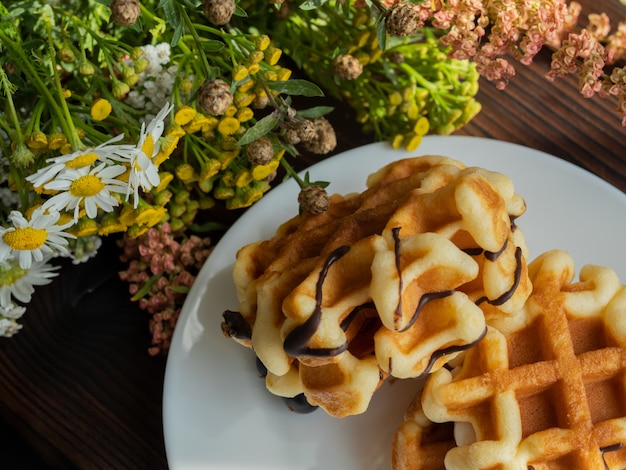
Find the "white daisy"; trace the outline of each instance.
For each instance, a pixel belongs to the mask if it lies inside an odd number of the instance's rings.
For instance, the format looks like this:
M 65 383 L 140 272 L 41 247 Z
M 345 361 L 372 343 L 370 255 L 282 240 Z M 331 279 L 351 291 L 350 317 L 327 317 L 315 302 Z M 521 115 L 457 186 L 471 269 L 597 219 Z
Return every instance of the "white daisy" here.
M 41 168 L 35 173 L 25 179 L 30 182 L 36 187 L 40 187 L 52 180 L 62 172 L 68 169 L 75 169 L 90 166 L 97 161 L 110 164 L 114 161 L 129 161 L 133 152 L 135 151 L 135 146 L 127 144 L 112 145 L 122 139 L 125 135 L 121 134 L 95 147 L 93 147 L 72 153 L 50 158 L 45 161 L 50 165 Z
M 59 269 L 59 266 L 54 266 L 48 263 L 49 257 L 45 257 L 43 260 L 33 262 L 29 268 L 22 268 L 16 259 L 12 258 L 0 264 L 0 308 L 9 311 L 16 307 L 12 297 L 18 301 L 24 303 L 29 303 L 34 290 L 34 286 L 42 286 L 51 283 L 53 278 L 59 274 L 55 271 Z
M 163 133 L 165 125 L 164 122 L 168 114 L 173 108 L 171 104 L 166 104 L 148 125 L 142 124 L 140 136 L 137 146 L 137 150 L 130 163 L 130 172 L 127 195 L 127 200 L 132 192 L 134 195 L 134 206 L 137 207 L 139 196 L 139 188 L 148 191 L 159 184 L 160 180 L 158 170 L 152 159 L 160 150 L 159 139 Z
M 21 329 L 22 325 L 18 324 L 15 320 L 7 318 L 0 318 L 0 337 L 11 337 Z
M 77 221 L 81 207 L 84 207 L 89 218 L 96 218 L 99 208 L 106 212 L 110 212 L 119 204 L 112 192 L 123 193 L 127 191 L 128 184 L 115 178 L 125 172 L 126 168 L 121 165 L 114 165 L 108 166 L 103 163 L 94 168 L 84 167 L 77 169 L 69 169 L 58 175 L 56 179 L 44 185 L 44 189 L 62 191 L 49 199 L 44 203 L 43 208 L 57 211 L 74 210 L 74 221 Z
M 4 317 L 10 319 L 16 320 L 22 317 L 26 310 L 26 308 L 18 305 L 13 302 L 9 302 L 11 303 L 6 307 L 0 305 L 0 317 Z
M 56 225 L 61 215 L 57 210 L 46 213 L 44 207 L 39 207 L 33 213 L 30 221 L 20 212 L 14 210 L 10 212 L 9 217 L 12 227 L 0 227 L 0 263 L 12 257 L 18 259 L 21 269 L 29 269 L 33 261 L 40 262 L 47 256 L 53 254 L 57 251 L 63 252 L 67 250 L 68 243 L 67 238 L 74 238 L 74 236 L 63 231 L 72 224 L 72 222 L 62 225 Z

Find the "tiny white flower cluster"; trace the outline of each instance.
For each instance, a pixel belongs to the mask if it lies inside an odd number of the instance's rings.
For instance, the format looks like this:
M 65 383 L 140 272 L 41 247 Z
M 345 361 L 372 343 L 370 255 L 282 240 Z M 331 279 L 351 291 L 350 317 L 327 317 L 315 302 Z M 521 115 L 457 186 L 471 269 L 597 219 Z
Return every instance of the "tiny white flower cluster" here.
M 147 45 L 142 47 L 143 53 L 142 58 L 148 60 L 148 65 L 146 69 L 139 73 L 139 81 L 128 94 L 125 102 L 136 109 L 146 110 L 146 120 L 152 119 L 165 104 L 169 101 L 178 70 L 178 66 L 174 65 L 168 66 L 170 59 L 170 45 L 167 43 L 161 43 L 156 45 Z M 129 60 L 125 63 L 129 66 L 133 66 L 133 61 Z

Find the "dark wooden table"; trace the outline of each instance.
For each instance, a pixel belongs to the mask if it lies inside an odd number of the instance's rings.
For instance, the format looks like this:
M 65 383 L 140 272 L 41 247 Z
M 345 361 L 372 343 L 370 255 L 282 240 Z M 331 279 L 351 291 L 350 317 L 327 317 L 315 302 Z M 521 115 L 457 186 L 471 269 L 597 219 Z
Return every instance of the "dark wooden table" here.
M 167 468 L 161 416 L 163 378 L 166 359 L 150 357 L 146 352 L 149 342 L 147 315 L 128 300 L 127 287 L 116 276 L 122 266 L 113 240 L 108 240 L 97 258 L 81 266 L 63 265 L 63 275 L 50 285 L 38 290 L 23 320 L 24 329 L 14 338 L 0 340 L 0 456 L 2 468 L 45 468 L 156 469 Z M 486 137 L 517 143 L 553 154 L 591 171 L 626 192 L 626 131 L 615 111 L 616 101 L 604 99 L 586 100 L 579 95 L 575 77 L 550 83 L 543 76 L 548 69 L 550 54 L 541 53 L 532 67 L 518 66 L 516 76 L 505 91 L 498 91 L 490 83 L 482 82 L 479 98 L 484 110 L 458 134 Z M 370 142 L 372 137 L 360 135 L 349 111 L 339 109 L 330 118 L 339 130 L 339 144 L 335 153 Z M 615 23 L 626 18 L 626 8 L 616 0 L 587 0 L 585 10 L 606 11 Z

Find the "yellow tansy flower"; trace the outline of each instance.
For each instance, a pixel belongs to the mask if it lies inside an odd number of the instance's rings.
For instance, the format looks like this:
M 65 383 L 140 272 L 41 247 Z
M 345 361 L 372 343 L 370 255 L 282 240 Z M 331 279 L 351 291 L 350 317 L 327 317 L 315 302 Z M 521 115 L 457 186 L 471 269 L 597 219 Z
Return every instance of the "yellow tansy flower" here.
M 73 226 L 68 230 L 74 234 L 78 237 L 97 235 L 99 230 L 98 223 L 94 220 L 88 217 L 82 217 L 77 224 Z
M 259 64 L 255 63 L 248 65 L 248 71 L 250 75 L 254 75 L 258 73 L 260 69 L 260 68 Z
M 182 163 L 177 166 L 175 170 L 177 178 L 184 182 L 184 183 L 188 183 L 193 181 L 197 179 L 195 173 L 194 168 L 190 164 L 186 163 Z
M 120 221 L 119 215 L 114 212 L 112 212 L 104 215 L 101 220 L 100 227 L 98 231 L 98 235 L 103 236 L 109 235 L 115 233 L 120 233 L 125 231 L 127 227 L 123 224 Z
M 136 219 L 136 223 L 140 225 L 146 225 L 151 227 L 159 223 L 163 218 L 166 213 L 166 209 L 162 207 L 155 207 L 147 205 L 146 206 L 138 209 L 138 213 Z
M 253 176 L 251 172 L 247 169 L 240 171 L 235 177 L 235 186 L 241 188 L 247 186 L 253 180 Z
M 159 184 L 154 190 L 156 193 L 160 192 L 166 189 L 166 188 L 172 180 L 173 180 L 174 176 L 172 173 L 168 172 L 160 172 L 159 175 L 160 179 L 160 183 Z
M 244 93 L 252 88 L 256 85 L 256 81 L 250 78 L 250 79 L 244 82 L 237 86 L 237 91 L 240 92 Z
M 49 144 L 46 134 L 40 131 L 34 131 L 29 137 L 27 142 L 27 146 L 32 150 L 41 150 L 47 148 Z
M 173 136 L 167 136 L 161 139 L 161 145 L 158 153 L 154 156 L 153 160 L 154 164 L 158 167 L 166 160 L 170 157 L 173 152 L 177 147 L 180 138 Z
M 291 77 L 292 73 L 293 72 L 289 69 L 285 68 L 281 68 L 278 72 L 278 80 L 281 81 L 286 81 Z
M 163 135 L 168 136 L 176 137 L 180 138 L 186 135 L 186 133 L 184 129 L 179 125 L 174 124 L 169 126 L 168 127 Z
M 420 135 L 415 135 L 410 138 L 410 139 L 406 145 L 406 149 L 409 151 L 414 151 L 421 144 L 423 137 Z
M 261 50 L 257 50 L 251 52 L 248 58 L 248 61 L 252 64 L 257 64 L 261 62 L 265 57 L 265 55 Z
M 239 64 L 237 64 L 234 68 L 233 70 L 232 77 L 234 81 L 239 81 L 244 79 L 248 76 L 249 72 L 248 73 L 248 68 L 243 65 Z
M 423 116 L 418 119 L 413 128 L 413 131 L 417 134 L 422 136 L 426 134 L 429 130 L 430 126 L 429 120 L 425 117 L 424 118 Z
M 203 181 L 208 179 L 214 176 L 219 172 L 222 167 L 222 163 L 218 160 L 214 159 L 209 159 L 201 164 L 200 176 L 200 180 Z
M 279 160 L 271 160 L 268 164 L 264 165 L 259 165 L 255 166 L 252 170 L 252 175 L 255 180 L 262 180 L 266 178 L 275 171 L 279 165 Z
M 402 103 L 403 99 L 402 95 L 399 92 L 395 91 L 389 95 L 389 103 L 395 106 L 396 106 Z
M 174 119 L 174 123 L 179 126 L 183 126 L 191 122 L 193 118 L 197 115 L 197 111 L 193 108 L 189 106 L 182 106 L 175 111 Z
M 218 131 L 220 134 L 228 136 L 234 134 L 239 129 L 240 125 L 239 120 L 233 117 L 225 117 L 221 119 L 218 125 Z
M 260 51 L 263 51 L 269 47 L 271 43 L 271 40 L 269 36 L 264 34 L 261 34 L 256 36 L 255 37 L 254 39 L 256 48 Z
M 278 62 L 282 54 L 282 50 L 273 46 L 269 46 L 264 52 L 265 61 L 269 64 L 272 65 L 276 65 Z
M 112 107 L 111 103 L 107 100 L 103 98 L 98 98 L 100 99 L 95 100 L 91 107 L 90 112 L 91 117 L 96 121 L 101 121 L 105 119 L 109 116 L 112 111 Z
M 391 144 L 393 149 L 399 149 L 402 145 L 404 138 L 403 136 L 399 134 L 393 137 Z
M 255 94 L 251 93 L 242 92 L 238 90 L 238 91 L 235 92 L 234 97 L 234 103 L 239 107 L 245 107 L 249 105 L 253 102 L 255 98 Z
M 142 235 L 148 231 L 149 227 L 146 225 L 142 225 L 134 224 L 127 229 L 126 234 L 132 239 L 136 238 Z
M 241 122 L 245 122 L 253 118 L 254 114 L 253 110 L 246 106 L 247 107 L 241 107 L 238 112 L 236 116 L 239 121 Z
M 198 113 L 188 124 L 183 127 L 188 134 L 192 134 L 205 129 L 209 129 L 211 124 L 210 119 L 206 116 L 200 113 Z
M 68 143 L 67 137 L 63 134 L 59 132 L 54 132 L 48 136 L 48 148 L 52 150 L 56 150 L 60 148 Z
M 227 168 L 230 164 L 236 157 L 239 153 L 235 151 L 222 151 L 219 156 L 218 158 L 221 164 L 221 169 L 223 170 Z

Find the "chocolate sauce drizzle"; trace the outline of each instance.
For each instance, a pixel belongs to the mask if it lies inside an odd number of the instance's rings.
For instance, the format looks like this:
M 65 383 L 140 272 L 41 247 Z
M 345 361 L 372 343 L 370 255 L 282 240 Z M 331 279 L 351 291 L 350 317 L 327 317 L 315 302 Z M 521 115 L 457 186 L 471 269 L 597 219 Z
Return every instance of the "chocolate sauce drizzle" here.
M 351 324 L 354 320 L 359 312 L 364 309 L 370 309 L 374 310 L 376 305 L 372 302 L 368 302 L 354 308 L 350 314 L 341 322 L 340 326 L 343 331 L 347 331 Z
M 516 267 L 514 275 L 514 280 L 512 285 L 510 289 L 497 298 L 491 300 L 486 297 L 482 297 L 477 300 L 475 304 L 479 305 L 483 302 L 487 302 L 492 305 L 498 306 L 503 304 L 507 302 L 514 294 L 518 287 L 521 280 L 522 266 L 522 251 L 521 247 L 516 247 L 515 255 L 516 263 Z
M 392 234 L 394 242 L 394 246 L 395 264 L 399 279 L 398 284 L 398 304 L 395 310 L 394 317 L 399 320 L 402 316 L 402 305 L 403 283 L 400 258 L 400 240 L 399 235 L 400 227 L 394 227 L 392 230 Z M 446 297 L 453 294 L 455 290 L 447 290 L 447 291 L 428 293 L 422 295 L 414 312 L 410 320 L 406 326 L 398 331 L 403 332 L 409 329 L 416 321 L 424 307 L 429 301 Z
M 346 350 L 349 347 L 347 342 L 335 348 L 312 348 L 307 346 L 308 341 L 312 338 L 321 323 L 322 311 L 323 284 L 333 263 L 346 254 L 350 248 L 349 246 L 341 246 L 331 252 L 324 264 L 316 284 L 315 302 L 315 308 L 313 312 L 304 323 L 294 328 L 286 337 L 283 344 L 285 352 L 293 357 L 304 356 L 324 357 L 335 356 Z
M 604 464 L 605 470 L 610 470 L 610 467 L 609 467 L 607 462 L 606 461 L 605 454 L 609 452 L 617 451 L 622 449 L 624 445 L 623 443 L 616 443 L 618 444 L 608 445 L 610 446 L 600 447 L 600 450 L 601 454 Z M 535 470 L 535 467 L 532 465 L 528 465 L 528 470 Z
M 426 368 L 418 378 L 423 377 L 429 374 L 438 359 L 444 356 L 455 353 L 464 351 L 472 348 L 478 344 L 485 336 L 487 333 L 487 329 L 486 327 L 479 337 L 475 340 L 469 343 L 462 345 L 456 345 L 445 348 L 435 351 L 432 355 Z
M 609 452 L 612 452 L 617 451 L 622 449 L 624 445 L 623 443 L 616 443 L 618 444 L 608 445 L 610 446 L 601 447 L 600 450 L 605 467 L 605 470 L 610 470 L 610 469 L 607 462 L 606 461 L 605 454 Z
M 236 311 L 226 310 L 223 314 L 224 321 L 222 322 L 221 327 L 223 334 L 232 338 L 232 337 L 243 340 L 251 340 L 251 326 L 246 322 L 241 313 Z

